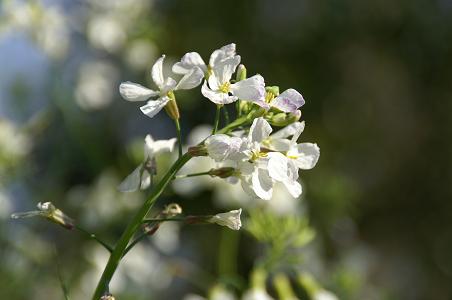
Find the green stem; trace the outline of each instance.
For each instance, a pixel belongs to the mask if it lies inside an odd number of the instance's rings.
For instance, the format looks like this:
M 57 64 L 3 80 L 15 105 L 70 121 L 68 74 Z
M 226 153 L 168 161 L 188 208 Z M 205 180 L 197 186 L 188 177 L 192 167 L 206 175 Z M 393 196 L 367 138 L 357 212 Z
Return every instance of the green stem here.
M 180 179 L 184 178 L 193 177 L 199 176 L 208 175 L 210 174 L 210 170 L 208 171 L 196 173 L 186 174 L 182 175 L 178 175 L 173 178 L 175 179 Z
M 120 261 L 124 254 L 124 252 L 128 245 L 130 240 L 138 229 L 139 229 L 143 219 L 171 180 L 182 166 L 189 161 L 190 157 L 187 153 L 178 159 L 162 179 L 151 192 L 148 198 L 129 223 L 112 252 L 105 268 L 99 281 L 93 296 L 92 300 L 99 300 L 108 287 L 110 281 L 119 264 Z
M 225 123 L 228 124 L 230 123 L 229 113 L 227 109 L 227 106 L 223 106 L 223 112 L 225 120 Z
M 179 159 L 182 155 L 182 142 L 181 129 L 179 121 L 179 119 L 175 119 L 174 121 L 175 123 L 177 134 L 178 143 L 178 147 Z
M 178 218 L 172 217 L 174 218 L 155 218 L 143 219 L 142 223 L 160 222 L 169 221 L 184 221 L 187 219 L 183 217 L 181 219 L 180 217 Z
M 89 232 L 78 225 L 74 225 L 74 228 L 82 233 L 87 236 L 87 237 L 96 241 L 101 245 L 107 250 L 111 253 L 112 251 L 113 253 L 113 248 L 105 242 L 103 241 L 94 234 Z
M 220 116 L 220 112 L 222 105 L 217 105 L 216 112 L 215 116 L 214 127 L 212 131 L 212 135 L 216 133 L 218 129 L 219 122 Z
M 144 238 L 148 235 L 146 234 L 148 233 L 142 232 L 135 240 L 130 243 L 124 251 L 122 258 L 123 257 L 124 257 L 134 246 Z

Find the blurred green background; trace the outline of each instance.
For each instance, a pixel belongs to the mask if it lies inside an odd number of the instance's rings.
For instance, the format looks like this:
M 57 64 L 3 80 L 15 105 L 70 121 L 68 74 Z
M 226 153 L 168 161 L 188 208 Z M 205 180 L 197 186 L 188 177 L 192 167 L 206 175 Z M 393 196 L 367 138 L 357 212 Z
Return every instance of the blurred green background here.
M 149 70 L 157 57 L 166 53 L 168 66 L 188 51 L 198 51 L 206 61 L 213 50 L 231 42 L 235 43 L 249 74 L 261 73 L 269 85 L 279 85 L 281 90 L 294 87 L 307 99 L 301 114 L 307 125 L 301 140 L 319 143 L 322 157 L 314 170 L 301 173 L 304 191 L 291 214 L 309 222 L 317 234 L 313 242 L 295 251 L 296 262 L 281 260 L 270 267 L 269 292 L 276 298 L 271 282 L 272 274 L 282 271 L 293 280 L 297 272 L 308 271 L 341 299 L 452 299 L 452 171 L 451 156 L 452 118 L 452 0 L 360 1 L 356 0 L 228 1 L 189 0 L 27 1 L 1 0 L 0 9 L 0 297 L 6 299 L 63 299 L 58 277 L 57 264 L 73 299 L 87 299 L 106 261 L 106 251 L 76 232 L 70 232 L 39 219 L 12 221 L 9 217 L 13 211 L 32 210 L 39 201 L 51 201 L 90 230 L 114 243 L 143 198 L 139 193 L 122 195 L 116 191 L 116 186 L 141 160 L 142 139 L 148 132 L 156 138 L 171 138 L 176 134 L 170 119 L 163 113 L 152 119 L 143 115 L 134 104 L 122 100 L 118 91 L 119 82 L 128 80 L 151 86 Z M 238 233 L 211 226 L 181 226 L 166 223 L 156 236 L 136 248 L 116 278 L 114 290 L 118 299 L 181 299 L 188 293 L 205 295 L 210 287 L 219 282 L 239 294 L 249 286 L 249 277 L 257 258 L 267 257 L 274 247 L 248 229 Z M 158 204 L 179 202 L 187 214 L 208 214 L 238 207 L 211 185 L 189 193 L 168 190 Z M 178 94 L 184 137 L 199 124 L 212 124 L 215 107 L 196 89 Z M 245 218 L 253 225 L 261 210 L 251 207 Z M 162 168 L 169 162 L 169 156 L 160 159 Z M 281 222 L 291 217 L 283 214 Z

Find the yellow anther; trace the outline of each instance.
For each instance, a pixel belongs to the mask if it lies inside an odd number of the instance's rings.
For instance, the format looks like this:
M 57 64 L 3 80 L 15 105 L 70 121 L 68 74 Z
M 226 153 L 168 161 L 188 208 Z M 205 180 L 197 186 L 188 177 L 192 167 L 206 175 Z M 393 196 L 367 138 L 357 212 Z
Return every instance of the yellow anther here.
M 223 92 L 224 93 L 229 93 L 230 89 L 230 84 L 231 86 L 230 82 L 227 82 L 223 83 L 223 84 L 219 86 L 219 91 Z

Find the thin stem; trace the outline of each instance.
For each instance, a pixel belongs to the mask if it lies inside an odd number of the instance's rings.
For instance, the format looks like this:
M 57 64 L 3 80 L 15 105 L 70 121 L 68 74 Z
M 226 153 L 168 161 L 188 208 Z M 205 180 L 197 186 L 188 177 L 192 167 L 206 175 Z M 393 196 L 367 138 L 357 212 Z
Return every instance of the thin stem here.
M 74 225 L 74 228 L 81 232 L 89 238 L 95 240 L 107 250 L 111 253 L 112 251 L 113 253 L 113 248 L 105 242 L 103 241 L 94 234 L 89 232 L 78 225 Z
M 176 218 L 172 217 L 174 218 L 153 218 L 143 219 L 142 223 L 160 222 L 169 221 L 184 221 L 187 219 L 185 218 Z
M 179 121 L 179 119 L 174 119 L 175 124 L 177 133 L 178 145 L 178 149 L 179 159 L 182 155 L 182 142 L 181 129 Z
M 67 287 L 63 279 L 63 277 L 61 273 L 61 268 L 60 264 L 57 250 L 56 245 L 54 245 L 55 257 L 57 273 L 58 279 L 60 283 L 61 288 L 65 298 L 65 300 L 70 300 L 69 296 L 69 292 Z
M 227 106 L 223 106 L 223 109 L 222 109 L 224 116 L 226 125 L 227 124 L 231 123 L 230 122 L 229 113 L 227 109 Z
M 180 175 L 177 175 L 173 178 L 175 179 L 179 179 L 191 177 L 201 176 L 206 175 L 210 175 L 210 170 L 208 171 L 203 172 L 195 173 Z
M 187 153 L 178 159 L 162 179 L 151 192 L 149 196 L 142 206 L 132 219 L 121 236 L 112 252 L 94 293 L 92 299 L 95 300 L 99 300 L 107 288 L 118 266 L 120 261 L 124 254 L 124 252 L 128 245 L 130 240 L 140 227 L 143 219 L 171 180 L 179 170 L 191 158 Z
M 216 133 L 218 129 L 219 122 L 220 116 L 220 112 L 222 105 L 217 105 L 216 112 L 215 116 L 214 127 L 212 131 L 212 135 Z

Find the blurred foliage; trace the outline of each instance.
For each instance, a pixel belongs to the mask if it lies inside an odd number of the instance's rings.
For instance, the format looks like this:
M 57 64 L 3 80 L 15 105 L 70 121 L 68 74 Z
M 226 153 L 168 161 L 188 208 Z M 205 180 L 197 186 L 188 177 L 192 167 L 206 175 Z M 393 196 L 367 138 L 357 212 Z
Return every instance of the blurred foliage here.
M 75 232 L 68 232 L 40 220 L 27 220 L 20 223 L 9 220 L 10 212 L 33 209 L 38 201 L 51 201 L 80 223 L 113 244 L 143 197 L 139 194 L 119 195 L 115 187 L 141 160 L 141 140 L 149 132 L 157 139 L 172 137 L 175 133 L 171 123 L 163 114 L 151 120 L 140 113 L 137 107 L 120 99 L 117 88 L 120 81 L 150 82 L 149 67 L 162 52 L 173 62 L 187 51 L 198 51 L 206 59 L 213 49 L 234 41 L 250 76 L 259 71 L 270 85 L 278 85 L 282 90 L 292 87 L 302 92 L 307 102 L 302 111 L 307 126 L 301 139 L 318 143 L 323 154 L 315 170 L 301 173 L 304 190 L 299 210 L 305 211 L 315 230 L 317 237 L 298 254 L 296 269 L 313 273 L 320 283 L 343 299 L 448 299 L 452 297 L 452 201 L 451 181 L 452 87 L 452 3 L 448 0 L 359 1 L 355 0 L 221 1 L 196 0 L 20 1 L 5 0 L 0 3 L 0 220 L 0 295 L 6 299 L 63 299 L 53 253 L 57 247 L 63 277 L 72 299 L 86 299 L 107 260 L 104 250 Z M 307 219 L 281 216 L 250 210 L 250 230 L 257 239 L 243 234 L 235 240 L 229 236 L 222 241 L 221 229 L 207 226 L 162 227 L 154 238 L 136 248 L 118 272 L 114 285 L 120 299 L 178 299 L 190 292 L 203 294 L 218 281 L 234 282 L 235 290 L 243 291 L 257 258 L 275 251 L 282 264 L 292 253 L 278 241 L 291 241 L 309 230 Z M 184 137 L 197 124 L 212 123 L 215 108 L 196 91 L 178 94 Z M 184 197 L 171 191 L 164 194 L 158 205 L 178 201 L 186 213 L 208 214 L 221 210 L 208 190 Z M 228 245 L 236 250 L 229 257 L 219 248 Z M 166 156 L 159 165 L 163 168 L 170 159 Z

